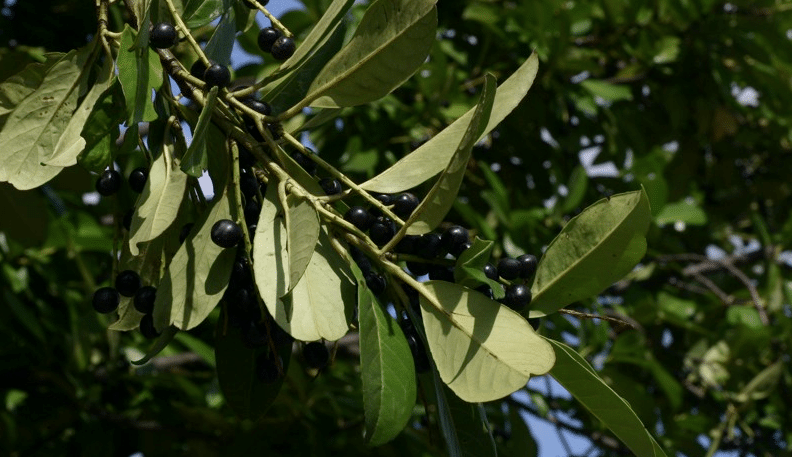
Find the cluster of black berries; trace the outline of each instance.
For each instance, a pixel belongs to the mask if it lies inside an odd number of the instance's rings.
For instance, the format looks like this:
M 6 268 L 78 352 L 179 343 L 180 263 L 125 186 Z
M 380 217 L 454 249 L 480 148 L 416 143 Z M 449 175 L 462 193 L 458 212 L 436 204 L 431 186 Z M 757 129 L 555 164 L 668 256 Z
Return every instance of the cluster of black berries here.
M 426 373 L 431 367 L 430 362 L 423 341 L 419 335 L 414 325 L 406 315 L 400 318 L 399 321 L 400 326 L 406 338 L 412 354 L 416 372 L 419 373 Z M 418 307 L 416 294 L 414 309 Z M 413 297 L 411 297 L 412 302 Z
M 115 280 L 115 287 L 103 287 L 94 292 L 92 302 L 93 308 L 100 313 L 109 313 L 115 311 L 119 305 L 121 296 L 133 298 L 133 304 L 136 310 L 143 314 L 140 322 L 139 329 L 143 336 L 150 339 L 155 338 L 159 335 L 154 326 L 153 319 L 153 313 L 156 296 L 156 288 L 149 286 L 142 286 L 140 276 L 135 271 L 126 270 L 119 273 Z
M 106 170 L 100 175 L 95 184 L 95 188 L 98 193 L 103 196 L 109 196 L 113 195 L 119 191 L 121 187 L 123 179 L 118 171 L 112 168 Z M 134 192 L 139 193 L 143 191 L 146 182 L 148 178 L 148 169 L 144 167 L 138 167 L 131 172 L 128 179 L 128 183 L 130 187 Z
M 286 36 L 278 29 L 271 27 L 266 27 L 259 32 L 258 39 L 258 46 L 263 52 L 271 54 L 273 58 L 279 61 L 285 61 L 293 55 L 296 49 L 296 45 L 293 38 Z
M 311 148 L 305 148 L 305 152 L 296 151 L 291 154 L 292 159 L 311 176 L 316 177 L 318 170 L 317 163 L 309 156 L 316 154 Z M 319 179 L 319 184 L 327 196 L 330 196 L 340 194 L 343 190 L 342 184 L 338 179 L 330 177 L 324 177 Z
M 380 214 L 378 210 L 373 210 L 367 209 L 361 206 L 353 206 L 344 214 L 344 219 L 359 229 L 364 232 L 368 231 L 369 238 L 378 246 L 381 247 L 385 245 L 395 236 L 397 229 L 395 222 L 388 217 Z M 420 201 L 414 194 L 406 192 L 395 196 L 384 194 L 377 194 L 376 197 L 383 205 L 390 206 L 394 214 L 400 218 L 407 219 L 417 207 Z

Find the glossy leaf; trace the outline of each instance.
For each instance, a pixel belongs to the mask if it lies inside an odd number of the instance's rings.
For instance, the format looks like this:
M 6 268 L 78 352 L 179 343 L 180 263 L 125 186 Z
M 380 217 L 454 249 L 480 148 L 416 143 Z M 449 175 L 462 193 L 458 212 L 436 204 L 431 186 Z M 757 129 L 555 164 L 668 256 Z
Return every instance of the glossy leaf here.
M 445 169 L 465 133 L 476 108 L 472 108 L 466 113 L 436 135 L 433 138 L 380 174 L 360 186 L 366 190 L 387 193 L 397 193 L 417 186 Z M 534 54 L 497 89 L 489 121 L 483 132 L 482 137 L 494 129 L 522 100 L 533 83 L 538 69 L 538 57 Z
M 236 249 L 225 249 L 215 244 L 211 239 L 211 229 L 215 222 L 222 219 L 232 219 L 232 205 L 226 192 L 215 197 L 210 210 L 206 211 L 194 224 L 201 229 L 196 230 L 186 239 L 174 256 L 158 288 L 154 308 L 154 317 L 155 327 L 159 330 L 170 324 L 180 329 L 187 330 L 200 324 L 216 306 L 227 287 L 236 253 Z
M 456 284 L 443 281 L 428 281 L 419 288 L 421 309 L 429 347 L 442 379 L 460 398 L 468 402 L 483 402 L 499 399 L 523 387 L 531 376 L 544 374 L 553 366 L 554 356 L 551 346 L 535 333 L 533 329 L 522 316 L 479 293 Z
M 231 55 L 236 36 L 235 19 L 235 15 L 233 9 L 223 16 L 215 29 L 204 50 L 207 57 L 211 60 L 221 65 L 228 66 L 230 62 Z
M 306 98 L 311 101 L 311 106 L 329 108 L 353 106 L 376 100 L 388 94 L 411 76 L 425 59 L 434 41 L 437 18 L 436 9 L 432 0 L 378 0 L 369 6 L 350 42 L 330 60 L 312 83 Z
M 472 246 L 464 251 L 457 259 L 454 271 L 454 282 L 463 286 L 470 288 L 474 288 L 482 284 L 488 285 L 491 289 L 495 299 L 503 298 L 505 294 L 503 287 L 498 281 L 488 278 L 483 270 L 484 266 L 489 263 L 494 245 L 493 241 L 485 240 L 476 237 L 473 242 Z
M 320 222 L 318 214 L 309 201 L 299 198 L 292 194 L 288 196 L 287 201 L 289 216 L 286 220 L 286 231 L 288 235 L 288 243 L 287 248 L 289 255 L 289 291 L 296 285 L 304 273 L 313 255 L 320 232 Z
M 19 190 L 31 189 L 46 183 L 61 171 L 63 167 L 43 165 L 52 155 L 63 134 L 68 129 L 74 113 L 78 108 L 78 100 L 87 91 L 89 71 L 86 67 L 92 47 L 88 46 L 61 56 L 54 63 L 55 55 L 43 65 L 33 64 L 2 90 L 6 93 L 5 108 L 11 110 L 0 132 L 0 181 L 7 181 Z M 9 94 L 19 89 L 25 96 Z M 78 138 L 82 125 L 75 133 Z M 16 101 L 16 105 L 9 104 Z
M 365 419 L 365 429 L 366 441 L 373 446 L 381 445 L 393 439 L 403 430 L 411 416 L 412 410 L 416 400 L 416 388 L 414 363 L 408 343 L 398 323 L 384 311 L 381 304 L 367 287 L 358 287 L 359 328 L 360 336 L 360 363 Z M 356 276 L 359 284 L 366 284 L 358 269 Z
M 555 340 L 547 339 L 554 349 L 557 361 L 549 373 L 578 401 L 595 416 L 603 422 L 610 430 L 618 438 L 638 457 L 657 457 L 666 455 L 646 429 L 628 403 L 608 386 L 599 376 L 583 357 L 572 348 Z
M 283 306 L 280 298 L 288 292 L 289 260 L 287 249 L 287 234 L 285 226 L 284 211 L 281 207 L 277 193 L 277 186 L 269 185 L 263 200 L 253 244 L 253 271 L 258 292 L 272 315 Z
M 194 28 L 201 27 L 208 24 L 221 15 L 224 9 L 224 0 L 186 0 L 184 7 L 184 11 L 182 15 L 182 19 L 189 28 Z
M 643 256 L 646 250 L 646 235 L 651 219 L 651 211 L 646 193 L 642 190 L 616 195 L 593 204 L 569 222 L 550 244 L 540 260 L 532 290 L 533 300 L 530 306 L 530 317 L 539 317 L 553 312 L 575 301 L 597 294 L 628 273 Z
M 443 172 L 419 205 L 412 213 L 406 223 L 406 233 L 410 235 L 418 235 L 430 232 L 442 222 L 455 201 L 470 159 L 472 148 L 484 130 L 491 112 L 495 93 L 495 78 L 487 73 L 481 96 L 463 136 L 454 154 Z
M 220 318 L 216 330 L 216 337 L 214 342 L 218 381 L 225 400 L 238 416 L 247 419 L 257 419 L 263 415 L 278 395 L 283 384 L 284 376 L 269 384 L 263 383 L 258 379 L 256 371 L 256 358 L 266 352 L 268 348 L 257 350 L 245 346 L 242 333 L 239 329 L 228 324 L 227 319 Z M 279 348 L 278 353 L 283 363 L 284 373 L 288 368 L 291 357 L 291 344 L 287 343 Z
M 152 164 L 149 175 L 133 216 L 130 229 L 129 246 L 130 251 L 133 256 L 139 255 L 139 243 L 155 239 L 174 223 L 178 214 L 187 186 L 187 175 L 179 170 L 178 161 L 171 157 L 172 149 L 166 146 L 162 154 Z
M 116 62 L 118 70 L 118 79 L 121 84 L 126 100 L 126 105 L 128 116 L 128 124 L 135 124 L 142 121 L 151 121 L 157 118 L 152 101 L 152 90 L 161 86 L 163 82 L 162 68 L 157 53 L 147 46 L 135 47 L 136 34 L 129 26 L 125 26 L 121 36 L 119 52 Z
M 219 89 L 215 86 L 208 92 L 205 105 L 202 109 L 193 131 L 193 138 L 182 160 L 181 169 L 185 173 L 196 178 L 201 176 L 204 170 L 208 168 L 209 160 L 207 146 L 207 133 L 210 127 L 210 122 L 212 117 L 212 113 L 217 102 L 217 94 Z
M 284 306 L 268 306 L 269 311 L 280 326 L 297 340 L 306 341 L 315 341 L 322 338 L 332 341 L 339 339 L 348 332 L 350 317 L 346 306 L 355 302 L 355 285 L 348 265 L 331 247 L 329 238 L 326 233 L 321 232 L 316 249 L 304 274 L 288 296 L 283 299 Z

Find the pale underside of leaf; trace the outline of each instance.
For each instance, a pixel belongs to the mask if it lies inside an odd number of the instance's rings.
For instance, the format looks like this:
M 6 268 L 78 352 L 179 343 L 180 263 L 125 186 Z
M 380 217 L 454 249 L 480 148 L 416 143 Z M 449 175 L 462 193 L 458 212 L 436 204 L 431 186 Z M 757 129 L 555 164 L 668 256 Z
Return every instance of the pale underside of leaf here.
M 522 316 L 479 293 L 455 284 L 442 281 L 428 281 L 419 289 L 421 309 L 430 350 L 442 380 L 462 399 L 468 402 L 484 402 L 500 399 L 525 386 L 530 377 L 547 373 L 554 364 L 555 357 L 551 346 L 539 336 Z
M 456 199 L 473 147 L 486 125 L 491 112 L 495 88 L 495 79 L 491 74 L 487 74 L 481 96 L 463 136 L 446 168 L 416 209 L 412 213 L 406 223 L 406 233 L 410 235 L 419 235 L 430 232 L 436 228 L 445 217 Z
M 533 299 L 530 309 L 530 317 L 539 317 L 553 312 L 575 301 L 597 294 L 628 273 L 643 256 L 646 249 L 645 236 L 651 221 L 651 211 L 646 193 L 642 190 L 616 195 L 595 203 L 571 220 L 549 245 L 539 264 L 532 289 Z
M 187 330 L 201 323 L 217 304 L 227 287 L 236 253 L 236 249 L 225 249 L 215 244 L 211 239 L 211 230 L 214 222 L 223 219 L 232 219 L 229 196 L 225 193 L 217 197 L 210 210 L 205 212 L 195 225 L 201 228 L 186 239 L 173 258 L 158 288 L 154 308 L 154 316 L 155 328 L 160 331 L 169 325 L 173 325 L 180 329 Z
M 187 175 L 181 172 L 176 161 L 170 159 L 172 148 L 166 145 L 161 155 L 153 162 L 149 175 L 132 220 L 129 243 L 130 252 L 136 256 L 139 252 L 138 244 L 156 238 L 172 225 L 175 220 L 184 197 L 187 184 Z
M 379 99 L 397 87 L 413 74 L 424 60 L 434 42 L 437 19 L 437 13 L 432 0 L 378 0 L 369 7 L 351 41 L 329 61 L 313 82 L 306 97 L 314 107 L 332 108 L 357 105 Z
M 288 296 L 283 299 L 283 306 L 278 306 L 272 314 L 278 325 L 295 338 L 302 341 L 314 341 L 322 338 L 333 341 L 345 335 L 349 327 L 349 319 L 346 304 L 355 302 L 355 286 L 348 264 L 332 249 L 328 235 L 323 231 L 320 236 L 314 253 L 304 274 Z
M 0 134 L 0 181 L 7 181 L 20 190 L 32 189 L 47 182 L 61 171 L 62 167 L 41 164 L 51 156 L 64 131 L 68 126 L 77 105 L 78 99 L 86 88 L 84 67 L 91 50 L 90 45 L 79 50 L 71 51 L 50 68 L 37 88 L 18 104 L 10 114 Z
M 286 219 L 287 224 L 286 229 L 288 234 L 289 270 L 289 291 L 296 285 L 304 273 L 313 255 L 320 232 L 320 223 L 318 214 L 308 200 L 291 195 L 287 198 L 288 210 L 291 216 Z
M 263 200 L 255 234 L 252 258 L 254 278 L 258 291 L 270 314 L 274 316 L 283 306 L 280 298 L 287 293 L 289 260 L 287 250 L 287 237 L 282 209 L 279 203 L 276 186 L 269 185 Z
M 472 108 L 430 140 L 383 172 L 361 185 L 364 190 L 386 193 L 396 193 L 413 188 L 439 173 L 447 166 L 469 124 L 476 108 Z M 480 138 L 487 134 L 499 124 L 523 99 L 533 83 L 538 69 L 538 57 L 534 54 L 497 89 L 489 121 Z

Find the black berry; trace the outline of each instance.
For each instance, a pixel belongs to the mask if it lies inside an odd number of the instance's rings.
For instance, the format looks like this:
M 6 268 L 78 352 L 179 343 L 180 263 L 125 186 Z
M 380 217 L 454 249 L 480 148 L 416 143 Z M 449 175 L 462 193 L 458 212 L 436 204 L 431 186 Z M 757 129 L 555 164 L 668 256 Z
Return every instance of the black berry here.
M 224 248 L 230 248 L 236 246 L 241 241 L 244 234 L 239 225 L 232 221 L 227 219 L 223 219 L 216 222 L 213 226 L 211 232 L 211 240 L 217 245 Z
M 255 223 L 258 221 L 259 215 L 261 211 L 261 207 L 258 203 L 251 199 L 245 204 L 244 211 L 245 220 L 251 223 Z
M 421 237 L 420 235 L 405 235 L 397 244 L 395 248 L 396 252 L 400 253 L 413 255 L 419 252 Z
M 115 281 L 115 286 L 120 294 L 126 297 L 133 297 L 141 286 L 141 279 L 137 272 L 130 270 L 125 270 L 118 274 Z
M 116 289 L 109 287 L 103 287 L 95 291 L 92 300 L 92 305 L 95 311 L 102 313 L 109 313 L 117 309 L 120 302 L 120 296 Z
M 515 259 L 511 258 L 502 258 L 498 263 L 497 269 L 501 277 L 507 280 L 511 280 L 515 279 L 519 276 L 520 272 L 520 262 Z
M 257 39 L 259 48 L 264 52 L 270 53 L 276 40 L 282 36 L 282 33 L 278 30 L 272 27 L 266 27 L 260 31 Z
M 297 152 L 292 153 L 292 157 L 308 174 L 313 175 L 317 172 L 317 164 L 312 160 L 305 154 L 301 152 L 297 151 Z
M 153 26 L 149 35 L 150 45 L 155 48 L 160 49 L 165 49 L 173 46 L 176 42 L 178 37 L 176 29 L 172 24 L 166 23 L 158 23 Z
M 429 269 L 429 278 L 432 280 L 440 280 L 450 282 L 454 282 L 454 274 L 452 269 L 444 266 L 438 265 L 432 265 Z
M 149 314 L 153 312 L 156 295 L 156 288 L 152 286 L 145 286 L 138 289 L 134 296 L 133 303 L 136 310 L 144 314 Z
M 363 274 L 366 275 L 371 271 L 371 263 L 370 261 L 361 250 L 351 245 L 350 250 L 350 255 L 357 265 Z
M 268 103 L 257 100 L 252 98 L 244 100 L 244 104 L 253 110 L 257 112 L 266 116 L 270 115 L 272 112 L 272 108 Z
M 324 368 L 329 363 L 329 351 L 323 342 L 312 342 L 305 345 L 303 349 L 303 356 L 308 367 L 318 369 Z
M 204 80 L 209 88 L 216 86 L 220 87 L 224 87 L 229 84 L 231 75 L 229 69 L 225 66 L 217 64 L 213 64 L 208 67 L 204 73 Z
M 442 235 L 441 244 L 443 250 L 447 252 L 457 251 L 462 244 L 468 242 L 469 234 L 465 228 L 458 225 L 455 225 L 448 228 Z
M 431 368 L 423 343 L 415 334 L 409 333 L 405 335 L 413 356 L 416 373 L 425 373 Z
M 393 210 L 396 215 L 403 219 L 408 218 L 411 213 L 416 209 L 420 202 L 420 200 L 413 194 L 408 192 L 404 192 L 395 197 Z
M 96 190 L 103 196 L 109 196 L 115 194 L 120 188 L 122 180 L 121 176 L 115 169 L 108 169 L 102 173 L 96 183 Z
M 281 36 L 272 44 L 270 51 L 274 59 L 281 61 L 284 61 L 291 57 L 294 53 L 296 49 L 296 45 L 293 39 L 289 37 Z
M 131 224 L 133 216 L 135 211 L 134 208 L 132 208 L 126 212 L 123 217 L 122 222 L 123 227 L 128 231 L 131 229 Z
M 532 296 L 529 288 L 522 284 L 514 284 L 507 287 L 505 292 L 505 296 L 503 300 L 503 304 L 516 311 L 522 311 L 530 303 Z
M 194 77 L 203 81 L 204 77 L 207 67 L 201 59 L 199 59 L 193 63 L 190 69 L 190 74 Z
M 387 282 L 385 278 L 381 275 L 375 272 L 369 271 L 365 276 L 366 285 L 371 291 L 374 295 L 378 295 L 382 294 L 385 290 L 387 286 Z
M 374 221 L 369 229 L 369 236 L 376 245 L 381 247 L 388 243 L 392 239 L 395 234 L 395 225 L 391 219 L 381 216 Z
M 389 194 L 377 193 L 375 193 L 371 195 L 384 205 L 389 206 L 393 204 L 393 196 Z
M 412 273 L 416 276 L 421 276 L 429 273 L 429 264 L 423 262 L 407 261 L 407 266 L 411 273 Z
M 453 256 L 458 257 L 466 250 L 472 247 L 472 243 L 468 242 L 466 242 L 453 248 L 450 252 Z
M 145 314 L 141 319 L 139 326 L 140 331 L 143 336 L 148 339 L 153 339 L 159 336 L 159 332 L 157 332 L 154 326 L 153 318 L 153 314 Z
M 417 252 L 415 253 L 422 257 L 429 259 L 437 257 L 440 253 L 441 241 L 441 236 L 435 233 L 428 233 L 421 236 L 416 245 Z
M 269 337 L 266 331 L 266 327 L 262 326 L 251 320 L 243 327 L 244 333 L 242 338 L 245 345 L 249 348 L 253 348 L 262 347 L 268 343 Z
M 344 214 L 344 219 L 362 231 L 368 230 L 371 225 L 373 221 L 371 216 L 368 211 L 364 208 L 359 206 L 353 206 Z
M 256 161 L 254 156 L 249 150 L 245 148 L 240 146 L 239 149 L 239 163 L 241 168 L 249 168 L 254 165 Z
M 485 272 L 486 277 L 492 280 L 497 281 L 499 277 L 499 275 L 498 271 L 496 267 L 490 263 L 487 263 L 483 268 L 484 274 Z
M 259 183 L 253 173 L 248 172 L 246 173 L 242 173 L 240 177 L 240 189 L 247 199 L 251 199 L 256 196 L 259 188 Z
M 522 278 L 530 278 L 536 272 L 537 264 L 537 258 L 533 255 L 529 254 L 525 254 L 518 257 L 517 256 L 517 260 L 520 264 L 520 272 L 519 276 Z
M 147 180 L 149 172 L 147 168 L 143 167 L 138 167 L 131 172 L 128 178 L 128 182 L 130 187 L 133 191 L 140 194 L 143 190 Z
M 336 179 L 332 178 L 323 178 L 318 182 L 327 195 L 335 195 L 341 193 L 342 187 L 340 181 Z

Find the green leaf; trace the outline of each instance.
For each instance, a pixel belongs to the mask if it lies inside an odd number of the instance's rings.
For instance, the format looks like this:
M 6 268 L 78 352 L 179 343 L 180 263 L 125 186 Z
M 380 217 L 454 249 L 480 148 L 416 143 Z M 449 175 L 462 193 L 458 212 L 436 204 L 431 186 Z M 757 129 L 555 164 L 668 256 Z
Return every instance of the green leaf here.
M 288 292 L 288 277 L 289 259 L 287 249 L 287 235 L 284 218 L 284 212 L 278 200 L 277 186 L 273 184 L 267 187 L 258 221 L 253 243 L 253 252 L 252 257 L 254 278 L 260 296 L 273 316 L 277 309 L 284 308 L 280 298 Z
M 133 365 L 143 365 L 149 361 L 158 354 L 172 341 L 179 330 L 173 326 L 169 326 L 160 332 L 161 333 L 153 343 L 142 359 L 130 361 Z
M 187 330 L 200 324 L 216 306 L 227 287 L 236 253 L 236 249 L 225 249 L 218 246 L 211 240 L 211 230 L 214 223 L 222 219 L 232 219 L 232 205 L 227 192 L 216 196 L 210 210 L 206 211 L 195 224 L 200 230 L 195 230 L 184 242 L 174 256 L 158 288 L 154 308 L 154 316 L 155 328 L 159 329 L 172 325 L 180 329 Z
M 408 343 L 398 323 L 383 310 L 382 306 L 369 289 L 365 287 L 358 287 L 359 326 L 360 338 L 360 365 L 365 418 L 365 431 L 366 441 L 373 446 L 381 445 L 393 439 L 403 430 L 411 416 L 412 410 L 416 400 L 416 387 L 414 363 Z M 362 274 L 356 266 L 352 266 L 359 284 L 365 284 Z
M 137 256 L 139 252 L 139 244 L 155 239 L 171 226 L 176 219 L 187 188 L 187 175 L 178 170 L 178 162 L 171 157 L 173 147 L 166 146 L 161 154 L 152 165 L 145 186 L 136 206 L 130 229 L 129 242 L 129 248 L 132 255 Z
M 415 187 L 444 170 L 451 159 L 466 132 L 476 108 L 472 108 L 430 140 L 383 172 L 360 186 L 365 190 L 386 193 L 396 193 Z M 538 69 L 538 57 L 534 54 L 497 89 L 489 121 L 480 138 L 487 134 L 499 124 L 522 100 L 533 83 Z
M 255 420 L 263 415 L 278 395 L 284 382 L 284 377 L 279 378 L 275 383 L 266 384 L 258 380 L 256 372 L 256 358 L 265 354 L 269 348 L 262 350 L 251 349 L 244 344 L 242 332 L 237 328 L 228 324 L 227 319 L 223 318 L 218 320 L 215 342 L 215 356 L 218 380 L 224 398 L 237 415 L 243 418 Z M 281 344 L 278 349 L 278 353 L 283 363 L 284 373 L 288 368 L 291 356 L 291 343 Z
M 119 52 L 116 63 L 118 68 L 118 79 L 121 83 L 126 100 L 126 105 L 128 116 L 128 125 L 136 124 L 142 121 L 152 121 L 157 118 L 152 101 L 152 90 L 161 86 L 163 82 L 163 76 L 158 54 L 148 46 L 135 47 L 136 32 L 126 24 L 121 36 Z
M 209 160 L 207 149 L 207 136 L 213 111 L 217 101 L 217 95 L 219 88 L 216 86 L 211 88 L 207 95 L 205 105 L 202 109 L 193 131 L 193 138 L 182 160 L 181 166 L 181 170 L 189 175 L 197 178 L 201 176 L 204 170 L 208 168 Z
M 585 89 L 593 95 L 601 98 L 609 102 L 614 102 L 624 100 L 633 100 L 631 89 L 628 85 L 618 85 L 600 80 L 586 79 L 580 83 Z
M 63 167 L 43 165 L 58 151 L 58 145 L 65 132 L 69 132 L 63 147 L 70 146 L 74 136 L 82 140 L 79 136 L 82 125 L 77 128 L 70 124 L 78 107 L 78 100 L 88 91 L 88 80 L 92 65 L 87 63 L 94 46 L 90 45 L 63 55 L 56 63 L 33 64 L 26 69 L 20 79 L 13 79 L 11 86 L 4 85 L 5 103 L 17 102 L 0 131 L 0 181 L 6 181 L 21 190 L 31 189 L 46 183 L 61 171 Z M 27 95 L 24 99 L 10 94 L 12 90 L 18 90 Z M 31 83 L 35 86 L 23 86 Z M 88 110 L 94 105 L 92 101 Z
M 646 193 L 641 190 L 616 195 L 593 204 L 569 222 L 550 244 L 540 261 L 532 288 L 533 299 L 530 308 L 530 317 L 540 317 L 551 313 L 575 301 L 597 294 L 631 271 L 646 251 L 646 235 L 651 219 L 651 211 Z
M 706 213 L 701 207 L 683 200 L 681 201 L 664 205 L 655 218 L 656 223 L 660 225 L 671 224 L 678 222 L 683 222 L 686 224 L 699 226 L 707 224 L 707 217 Z
M 555 349 L 556 361 L 550 373 L 558 382 L 568 390 L 570 394 L 595 416 L 603 422 L 606 427 L 638 457 L 651 456 L 658 457 L 666 455 L 646 429 L 628 403 L 608 386 L 599 376 L 583 357 L 570 347 L 553 339 L 546 339 Z
M 455 201 L 470 159 L 472 148 L 483 132 L 491 112 L 495 93 L 495 77 L 487 73 L 481 96 L 463 136 L 454 154 L 443 172 L 417 208 L 413 211 L 402 230 L 411 235 L 419 235 L 430 232 L 436 228 L 445 217 Z
M 740 392 L 735 398 L 735 401 L 743 403 L 744 402 L 760 400 L 765 399 L 777 391 L 778 385 L 784 372 L 785 364 L 781 361 L 777 361 L 764 369 L 755 376 Z
M 185 4 L 182 19 L 187 27 L 192 29 L 204 26 L 210 23 L 224 12 L 224 0 L 187 0 Z
M 437 16 L 434 0 L 376 0 L 367 10 L 350 42 L 330 60 L 311 85 L 306 99 L 311 100 L 311 106 L 329 108 L 359 105 L 382 98 L 409 78 L 424 61 L 435 39 Z
M 352 308 L 355 298 L 355 285 L 348 264 L 332 249 L 328 235 L 323 231 L 320 235 L 315 251 L 303 276 L 284 300 L 284 306 L 273 307 L 268 303 L 268 309 L 280 326 L 297 340 L 306 341 L 314 341 L 322 338 L 332 341 L 339 339 L 347 333 L 351 316 L 346 307 Z
M 537 444 L 530 430 L 525 421 L 521 416 L 518 408 L 511 406 L 509 408 L 509 422 L 511 426 L 511 437 L 506 445 L 507 451 L 506 455 L 514 457 L 525 456 L 534 456 L 538 455 Z
M 234 10 L 232 8 L 223 16 L 215 29 L 204 50 L 207 57 L 212 61 L 225 66 L 230 65 L 230 59 L 236 37 L 235 18 Z
M 494 244 L 492 241 L 479 239 L 481 238 L 476 237 L 473 242 L 472 246 L 464 251 L 457 259 L 454 271 L 454 282 L 463 286 L 474 289 L 481 284 L 487 284 L 491 289 L 495 299 L 503 298 L 505 294 L 503 287 L 500 283 L 487 277 L 483 270 L 484 266 L 489 262 Z
M 308 200 L 290 194 L 287 198 L 287 210 L 290 216 L 286 218 L 286 230 L 288 237 L 287 249 L 289 254 L 289 292 L 296 285 L 304 273 L 313 255 L 320 232 L 320 224 L 319 215 Z
M 428 281 L 419 287 L 421 309 L 429 347 L 442 379 L 460 398 L 468 402 L 482 402 L 496 400 L 508 395 L 525 386 L 531 376 L 547 373 L 555 361 L 551 346 L 535 333 L 533 329 L 522 316 L 479 293 L 455 284 L 442 281 Z
M 469 403 L 462 400 L 444 385 L 445 394 L 449 410 L 457 436 L 462 455 L 468 457 L 496 457 L 497 453 L 490 435 L 480 413 L 480 405 Z
M 64 54 L 60 53 L 49 53 L 45 55 L 45 62 L 29 64 L 23 70 L 0 83 L 0 116 L 7 114 L 13 111 L 23 100 L 36 91 L 45 79 L 46 75 L 56 64 L 62 60 Z
M 84 168 L 97 173 L 102 171 L 112 164 L 112 150 L 119 135 L 119 124 L 123 123 L 125 111 L 123 101 L 123 95 L 120 84 L 116 81 L 104 93 L 95 104 L 92 111 L 84 125 L 81 135 L 85 140 L 85 146 L 76 161 Z

